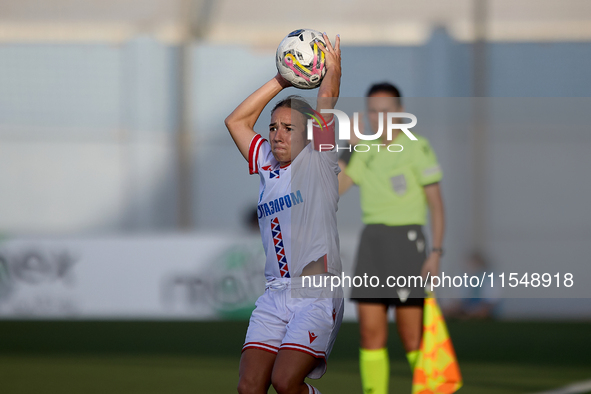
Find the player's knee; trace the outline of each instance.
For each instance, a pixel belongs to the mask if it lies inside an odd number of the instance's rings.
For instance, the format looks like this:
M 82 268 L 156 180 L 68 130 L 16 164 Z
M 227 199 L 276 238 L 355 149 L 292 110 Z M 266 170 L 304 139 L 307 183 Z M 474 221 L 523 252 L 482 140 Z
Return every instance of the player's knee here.
M 272 379 L 272 383 L 273 387 L 278 394 L 295 394 L 299 393 L 300 386 L 303 382 L 294 381 L 289 375 L 277 374 L 273 374 Z
M 252 394 L 255 392 L 251 389 L 253 388 L 246 383 L 243 379 L 240 379 L 237 388 L 237 390 L 239 394 Z
M 241 376 L 238 383 L 237 390 L 239 394 L 255 394 L 266 393 L 267 391 L 265 387 L 255 380 L 245 377 Z

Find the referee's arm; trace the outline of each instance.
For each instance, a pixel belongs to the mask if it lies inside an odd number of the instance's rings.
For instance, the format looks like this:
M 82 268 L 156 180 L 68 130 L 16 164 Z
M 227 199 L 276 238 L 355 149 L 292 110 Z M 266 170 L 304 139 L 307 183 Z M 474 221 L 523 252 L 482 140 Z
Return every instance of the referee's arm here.
M 424 189 L 429 209 L 430 216 L 432 247 L 434 249 L 427 258 L 422 270 L 422 276 L 425 277 L 428 271 L 432 275 L 438 275 L 439 269 L 439 262 L 442 252 L 442 247 L 444 235 L 444 227 L 445 223 L 444 210 L 441 193 L 440 185 L 438 182 L 424 186 Z
M 350 137 L 348 149 L 343 150 L 343 151 L 339 158 L 338 163 L 341 171 L 338 176 L 339 188 L 339 195 L 343 195 L 355 182 L 353 180 L 345 171 L 346 167 L 348 166 L 354 151 L 353 148 L 359 142 L 359 138 L 351 130 L 351 137 Z
M 354 183 L 351 177 L 345 173 L 345 168 L 347 167 L 347 163 L 339 158 L 338 163 L 341 170 L 341 171 L 338 176 L 339 188 L 339 195 L 341 195 L 345 193 Z

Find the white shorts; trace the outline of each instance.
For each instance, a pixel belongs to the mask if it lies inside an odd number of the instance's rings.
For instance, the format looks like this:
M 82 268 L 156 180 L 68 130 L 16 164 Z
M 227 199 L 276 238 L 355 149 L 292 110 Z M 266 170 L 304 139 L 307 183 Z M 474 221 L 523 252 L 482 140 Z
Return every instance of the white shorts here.
M 281 349 L 289 349 L 303 352 L 323 360 L 320 364 L 308 374 L 309 378 L 318 379 L 326 372 L 327 360 L 333 346 L 342 321 L 343 313 L 343 297 L 334 298 L 326 297 L 326 292 L 321 289 L 305 289 L 306 298 L 292 298 L 292 288 L 297 287 L 301 288 L 301 278 L 286 279 L 282 278 L 268 282 L 264 294 L 258 298 L 255 309 L 251 316 L 245 342 L 242 351 L 249 349 L 260 349 L 276 354 Z

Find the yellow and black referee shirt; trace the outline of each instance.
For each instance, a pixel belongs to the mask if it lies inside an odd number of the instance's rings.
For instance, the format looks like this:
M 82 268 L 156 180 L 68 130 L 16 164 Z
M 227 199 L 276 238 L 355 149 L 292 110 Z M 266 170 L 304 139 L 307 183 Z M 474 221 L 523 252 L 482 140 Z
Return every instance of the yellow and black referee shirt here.
M 426 138 L 415 134 L 417 141 L 412 141 L 402 132 L 391 143 L 402 145 L 403 149 L 399 152 L 391 152 L 384 146 L 374 146 L 378 141 L 368 142 L 369 151 L 365 152 L 358 151 L 353 154 L 345 172 L 360 188 L 361 206 L 364 224 L 383 224 L 391 226 L 397 226 L 413 224 L 425 225 L 426 221 L 427 203 L 423 187 L 441 181 L 442 173 L 435 154 Z M 399 146 L 391 151 L 400 150 Z

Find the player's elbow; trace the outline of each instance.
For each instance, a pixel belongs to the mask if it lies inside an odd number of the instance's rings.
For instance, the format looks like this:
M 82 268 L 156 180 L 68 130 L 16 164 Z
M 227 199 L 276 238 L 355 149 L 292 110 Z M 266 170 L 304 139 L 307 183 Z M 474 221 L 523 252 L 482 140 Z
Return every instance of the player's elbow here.
M 317 97 L 318 101 L 318 107 L 328 108 L 332 109 L 336 105 L 337 99 L 339 96 L 339 89 L 326 89 L 321 92 L 320 91 Z
M 237 117 L 234 113 L 232 113 L 225 119 L 224 123 L 228 130 L 232 135 L 242 129 L 247 128 L 252 128 L 246 120 L 242 118 Z
M 231 136 L 234 138 L 240 128 L 240 124 L 236 118 L 231 115 L 226 118 L 224 122 L 226 127 L 228 130 Z
M 232 114 L 225 118 L 224 123 L 227 129 L 231 132 L 231 131 L 234 127 L 235 123 L 235 121 L 235 120 L 232 115 Z

